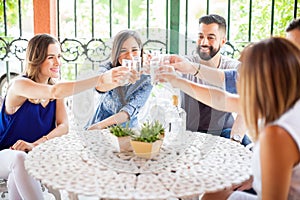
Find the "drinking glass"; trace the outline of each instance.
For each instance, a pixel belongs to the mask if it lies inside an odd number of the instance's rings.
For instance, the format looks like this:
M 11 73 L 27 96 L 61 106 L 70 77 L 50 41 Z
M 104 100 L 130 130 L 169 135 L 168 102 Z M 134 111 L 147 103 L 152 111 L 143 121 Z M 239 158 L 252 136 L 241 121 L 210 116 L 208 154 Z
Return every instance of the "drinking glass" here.
M 122 66 L 127 67 L 130 69 L 132 69 L 132 60 L 124 59 L 122 59 Z M 121 85 L 125 85 L 129 84 L 130 73 L 132 72 L 129 71 L 124 78 L 126 78 L 120 82 Z
M 160 56 L 160 61 L 162 65 L 169 65 L 170 63 L 170 55 L 166 54 Z
M 160 64 L 160 51 L 151 51 L 150 69 L 150 72 L 151 82 L 154 86 L 156 84 L 155 77 L 156 79 L 156 74 L 155 74 L 157 69 L 159 68 Z
M 124 59 L 122 59 L 122 66 L 128 67 L 130 70 L 132 67 L 132 60 Z
M 139 74 L 142 70 L 142 64 L 141 57 L 137 56 L 136 56 L 132 58 L 132 68 L 138 72 Z

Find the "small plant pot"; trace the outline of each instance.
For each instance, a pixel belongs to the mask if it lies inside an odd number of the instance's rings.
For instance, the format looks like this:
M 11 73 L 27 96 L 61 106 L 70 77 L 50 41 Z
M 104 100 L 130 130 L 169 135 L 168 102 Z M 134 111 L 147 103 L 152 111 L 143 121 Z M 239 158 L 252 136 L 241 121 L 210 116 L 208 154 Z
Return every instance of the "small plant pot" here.
M 131 152 L 133 151 L 130 141 L 131 141 L 131 137 L 130 136 L 118 137 L 112 134 L 110 134 L 111 136 L 111 141 L 113 146 L 115 147 L 117 153 L 118 152 Z
M 148 159 L 150 159 L 154 157 L 159 153 L 161 146 L 163 142 L 162 140 L 158 140 L 152 143 L 143 142 L 131 140 L 131 145 L 136 156 Z

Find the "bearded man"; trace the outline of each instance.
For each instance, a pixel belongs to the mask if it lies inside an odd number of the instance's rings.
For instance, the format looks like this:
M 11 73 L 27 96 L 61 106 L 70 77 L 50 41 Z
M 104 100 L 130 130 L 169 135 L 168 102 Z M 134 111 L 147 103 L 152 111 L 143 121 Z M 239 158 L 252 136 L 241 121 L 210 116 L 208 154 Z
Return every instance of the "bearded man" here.
M 199 30 L 197 42 L 196 54 L 186 58 L 193 63 L 199 63 L 198 70 L 193 74 L 184 74 L 183 76 L 189 80 L 197 83 L 208 84 L 208 83 L 200 79 L 198 75 L 201 65 L 205 65 L 213 68 L 226 69 L 235 69 L 239 66 L 240 62 L 231 58 L 221 55 L 220 50 L 226 42 L 226 22 L 224 18 L 215 14 L 213 14 L 204 16 L 199 19 Z M 234 120 L 232 114 L 216 110 L 198 101 L 186 94 L 182 93 L 182 106 L 185 110 L 187 114 L 187 130 L 203 132 L 227 137 L 230 133 Z M 218 82 L 223 83 L 224 79 L 215 80 L 212 82 Z M 239 138 L 241 143 L 243 138 Z
M 298 19 L 293 19 L 288 25 L 286 29 L 286 38 L 293 42 L 300 48 L 300 18 L 296 18 Z

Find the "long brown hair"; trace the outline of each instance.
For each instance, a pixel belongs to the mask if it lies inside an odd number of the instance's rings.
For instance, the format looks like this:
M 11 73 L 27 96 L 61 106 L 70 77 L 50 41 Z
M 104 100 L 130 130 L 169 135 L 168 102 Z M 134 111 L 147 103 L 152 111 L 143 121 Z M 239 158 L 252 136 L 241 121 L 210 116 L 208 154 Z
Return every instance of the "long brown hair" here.
M 238 86 L 242 107 L 243 114 L 245 118 L 245 121 L 254 138 L 257 139 L 260 129 L 260 122 L 263 126 L 277 119 L 285 112 L 293 106 L 300 97 L 300 89 L 298 89 L 300 85 L 300 50 L 291 42 L 286 39 L 277 37 L 273 37 L 254 44 L 250 47 L 245 49 L 242 53 L 242 64 L 240 68 L 240 78 L 238 82 Z
M 119 32 L 118 33 L 114 38 L 113 44 L 112 47 L 111 58 L 112 66 L 115 67 L 120 65 L 122 64 L 118 62 L 118 59 L 120 55 L 120 51 L 123 45 L 123 44 L 128 38 L 133 37 L 136 41 L 137 42 L 140 49 L 141 49 L 142 45 L 142 43 L 141 39 L 139 35 L 136 31 L 132 30 L 123 30 Z
M 37 81 L 38 76 L 40 72 L 40 67 L 47 57 L 48 49 L 49 44 L 54 44 L 59 43 L 54 37 L 48 34 L 37 34 L 29 41 L 26 52 L 26 62 L 25 75 L 30 79 L 34 81 Z M 50 78 L 49 77 L 48 83 L 50 84 L 54 84 L 54 81 Z

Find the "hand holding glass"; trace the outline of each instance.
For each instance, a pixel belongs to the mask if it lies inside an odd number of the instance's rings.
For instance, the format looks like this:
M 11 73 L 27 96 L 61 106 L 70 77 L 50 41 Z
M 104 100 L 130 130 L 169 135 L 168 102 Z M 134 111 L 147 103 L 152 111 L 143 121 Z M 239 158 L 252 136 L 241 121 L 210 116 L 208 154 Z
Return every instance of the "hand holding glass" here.
M 153 85 L 156 84 L 155 78 L 156 70 L 159 68 L 160 64 L 160 51 L 152 51 L 151 54 L 150 66 L 150 70 L 151 82 Z
M 129 84 L 130 80 L 129 82 L 130 76 L 130 72 L 131 74 L 130 70 L 132 69 L 132 60 L 124 59 L 122 59 L 122 65 L 123 67 L 127 67 L 129 70 L 127 74 L 126 73 L 125 78 L 124 80 L 119 82 L 121 86 L 122 85 L 126 85 Z
M 136 56 L 132 58 L 132 65 L 133 71 L 134 69 L 137 73 L 138 71 L 138 77 L 142 71 L 142 61 L 141 57 L 137 56 Z

